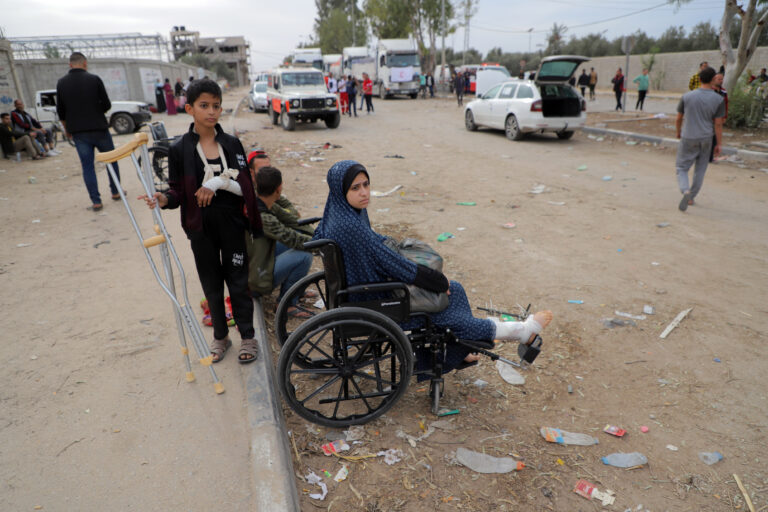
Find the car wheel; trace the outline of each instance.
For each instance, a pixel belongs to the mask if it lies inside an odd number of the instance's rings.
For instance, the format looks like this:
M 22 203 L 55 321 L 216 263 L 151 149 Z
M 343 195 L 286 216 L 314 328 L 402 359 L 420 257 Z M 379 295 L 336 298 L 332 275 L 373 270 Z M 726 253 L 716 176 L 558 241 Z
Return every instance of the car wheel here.
M 294 131 L 296 124 L 296 119 L 288 114 L 287 112 L 283 110 L 280 115 L 280 121 L 282 126 L 284 130 L 289 131 Z
M 133 132 L 135 128 L 135 123 L 132 117 L 125 113 L 117 113 L 112 118 L 111 125 L 117 134 L 125 134 Z
M 518 141 L 523 138 L 523 133 L 520 129 L 518 122 L 514 114 L 510 114 L 507 118 L 505 122 L 505 133 L 508 139 Z
M 467 109 L 465 115 L 465 126 L 467 130 L 472 131 L 476 131 L 478 127 L 475 123 L 473 114 L 471 110 Z
M 340 119 L 341 117 L 339 112 L 334 112 L 325 117 L 325 123 L 328 128 L 334 129 L 338 127 L 340 123 Z
M 556 133 L 559 139 L 563 140 L 567 140 L 571 138 L 574 134 L 574 131 L 566 130 L 564 130 Z
M 418 97 L 418 93 L 413 93 L 409 95 L 411 99 L 416 99 Z

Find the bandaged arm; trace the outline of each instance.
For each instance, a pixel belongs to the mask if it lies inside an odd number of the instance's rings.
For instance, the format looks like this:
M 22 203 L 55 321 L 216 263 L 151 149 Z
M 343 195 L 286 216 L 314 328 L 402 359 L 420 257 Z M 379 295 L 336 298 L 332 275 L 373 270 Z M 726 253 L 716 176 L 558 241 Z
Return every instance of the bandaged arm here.
M 228 177 L 217 176 L 210 179 L 203 184 L 203 187 L 210 189 L 215 193 L 219 190 L 225 190 L 238 196 L 242 196 L 242 190 L 239 183 L 237 181 L 233 180 Z

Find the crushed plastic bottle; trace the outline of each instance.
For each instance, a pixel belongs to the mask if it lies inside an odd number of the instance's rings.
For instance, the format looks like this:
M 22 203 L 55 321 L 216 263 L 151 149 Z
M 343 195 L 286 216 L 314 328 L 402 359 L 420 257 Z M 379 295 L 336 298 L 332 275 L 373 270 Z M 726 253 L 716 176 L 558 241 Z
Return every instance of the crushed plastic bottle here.
M 459 447 L 456 453 L 456 458 L 458 462 L 472 470 L 479 473 L 508 473 L 512 471 L 519 471 L 526 467 L 524 463 L 508 457 L 496 457 Z
M 723 455 L 721 453 L 714 451 L 716 452 L 699 452 L 698 455 L 701 461 L 708 465 L 712 465 L 718 462 L 723 459 Z
M 600 443 L 598 439 L 587 434 L 567 432 L 560 429 L 548 427 L 541 427 L 540 432 L 542 436 L 546 441 L 566 445 L 577 445 L 586 446 Z
M 601 458 L 602 462 L 607 465 L 622 468 L 628 468 L 643 465 L 648 463 L 647 458 L 642 454 L 638 452 L 627 453 L 623 453 L 614 453 Z

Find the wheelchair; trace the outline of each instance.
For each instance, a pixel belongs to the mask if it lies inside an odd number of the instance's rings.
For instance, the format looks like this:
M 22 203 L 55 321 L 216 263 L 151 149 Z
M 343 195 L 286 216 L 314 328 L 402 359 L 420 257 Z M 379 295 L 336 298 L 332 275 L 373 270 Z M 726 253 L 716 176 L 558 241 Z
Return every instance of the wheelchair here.
M 275 316 L 275 333 L 281 348 L 278 361 L 277 376 L 280 392 L 287 404 L 300 416 L 313 423 L 336 428 L 368 423 L 386 413 L 405 393 L 412 375 L 429 380 L 429 394 L 432 414 L 438 414 L 444 389 L 443 363 L 448 343 L 457 343 L 491 358 L 524 368 L 534 361 L 540 350 L 542 340 L 538 335 L 532 344 L 519 346 L 520 363 L 508 360 L 488 350 L 493 347 L 493 342 L 460 340 L 447 328 L 435 326 L 427 313 L 411 312 L 408 289 L 403 282 L 390 282 L 347 286 L 341 250 L 333 240 L 321 239 L 303 244 L 306 250 L 319 252 L 325 270 L 308 275 L 289 289 L 278 305 Z M 297 324 L 287 314 L 293 300 L 303 297 L 306 290 L 313 290 L 323 302 L 323 311 Z M 398 323 L 418 324 L 406 332 Z M 422 369 L 416 368 L 416 352 L 420 356 Z M 351 301 L 352 296 L 369 299 Z M 457 369 L 475 364 L 467 363 Z
M 182 136 L 168 137 L 164 123 L 160 120 L 149 124 L 150 132 L 154 141 L 153 146 L 148 148 L 150 161 L 153 172 L 155 189 L 160 192 L 165 192 L 169 189 L 168 182 L 168 157 L 170 145 Z M 140 156 L 139 163 L 141 163 Z

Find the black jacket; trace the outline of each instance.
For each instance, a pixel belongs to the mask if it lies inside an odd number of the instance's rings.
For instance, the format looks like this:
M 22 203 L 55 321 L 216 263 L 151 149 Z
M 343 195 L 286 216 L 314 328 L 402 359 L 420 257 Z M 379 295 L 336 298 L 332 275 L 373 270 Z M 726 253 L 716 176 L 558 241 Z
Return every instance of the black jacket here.
M 583 74 L 579 76 L 578 83 L 579 86 L 587 86 L 589 85 L 590 77 L 589 75 L 583 73 Z
M 74 68 L 57 82 L 57 112 L 60 120 L 66 122 L 66 130 L 70 133 L 107 130 L 109 125 L 104 114 L 111 108 L 111 103 L 101 79 L 96 75 L 90 73 L 83 69 Z
M 165 193 L 169 203 L 163 208 L 170 209 L 181 207 L 181 223 L 189 239 L 200 238 L 203 234 L 202 211 L 198 205 L 194 194 L 201 187 L 204 168 L 196 149 L 200 136 L 194 132 L 194 122 L 187 133 L 170 146 L 168 162 L 169 168 L 169 191 Z M 245 152 L 239 139 L 228 134 L 217 124 L 215 139 L 222 147 L 229 168 L 239 170 L 237 181 L 242 190 L 246 216 L 249 222 L 248 229 L 254 237 L 263 235 L 262 225 L 249 169 L 247 165 Z

